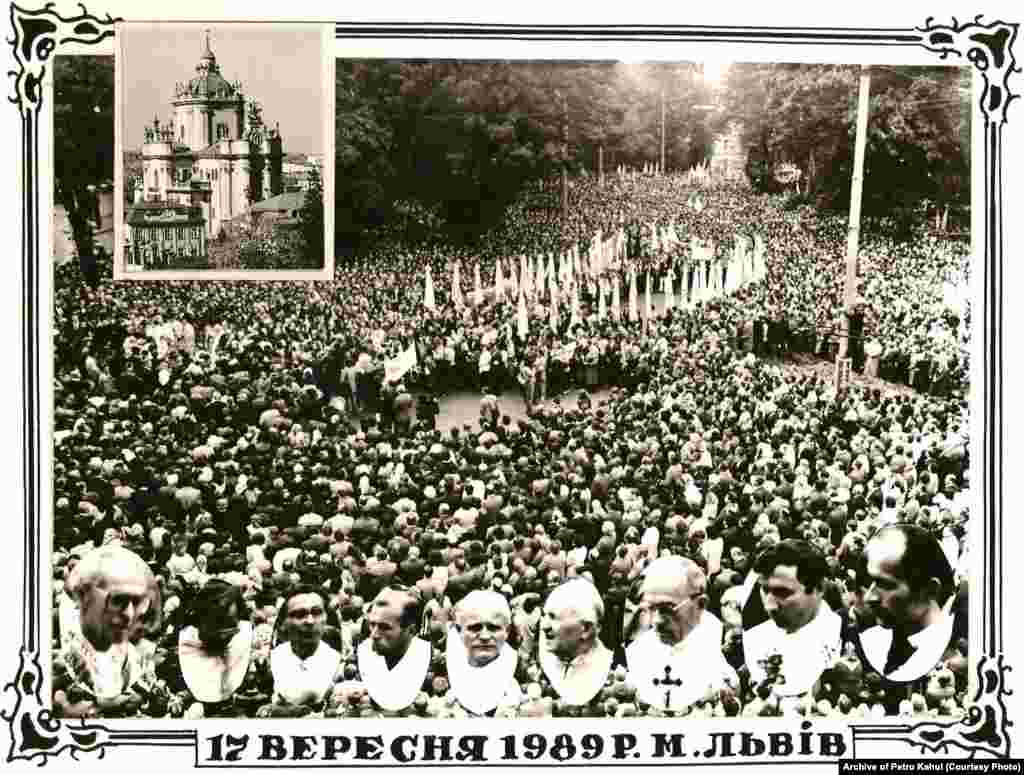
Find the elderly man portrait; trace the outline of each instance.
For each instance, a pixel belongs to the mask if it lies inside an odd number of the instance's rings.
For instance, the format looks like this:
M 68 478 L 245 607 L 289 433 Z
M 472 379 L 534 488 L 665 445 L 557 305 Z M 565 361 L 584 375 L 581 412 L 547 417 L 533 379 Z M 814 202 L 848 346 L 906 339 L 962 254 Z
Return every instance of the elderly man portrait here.
M 539 659 L 542 669 L 555 690 L 564 701 L 573 705 L 581 705 L 590 701 L 604 684 L 612 663 L 613 653 L 600 640 L 600 624 L 604 617 L 604 604 L 596 588 L 587 580 L 580 578 L 569 580 L 553 590 L 545 602 L 540 624 Z
M 790 698 L 810 691 L 823 671 L 839 656 L 842 621 L 824 599 L 824 586 L 829 573 L 828 563 L 822 553 L 808 542 L 797 540 L 785 540 L 767 548 L 756 560 L 754 570 L 757 575 L 761 602 L 768 619 L 748 629 L 743 635 L 745 661 L 753 681 L 760 682 L 766 678 L 769 661 L 774 662 L 772 669 L 778 668 L 782 677 L 773 688 L 781 696 Z
M 511 623 L 511 609 L 506 599 L 496 591 L 474 590 L 461 599 L 455 608 L 455 625 L 449 629 L 447 637 L 446 664 L 450 685 L 460 705 L 468 712 L 477 716 L 490 715 L 500 705 L 515 705 L 521 700 L 521 692 L 514 676 L 518 662 L 518 653 L 507 641 Z
M 298 586 L 289 591 L 280 610 L 275 628 L 276 644 L 271 652 L 270 663 L 274 686 L 275 701 L 280 705 L 313 708 L 320 706 L 333 684 L 341 663 L 341 653 L 330 645 L 324 638 L 328 623 L 329 608 L 327 596 L 323 589 L 307 586 Z
M 655 560 L 646 568 L 641 588 L 641 606 L 649 617 L 651 626 L 626 649 L 628 676 L 642 702 L 669 711 L 681 711 L 710 694 L 735 691 L 739 685 L 737 674 L 726 661 L 721 649 L 722 622 L 707 611 L 706 575 L 697 563 L 679 556 L 669 555 Z
M 418 636 L 421 625 L 422 603 L 418 590 L 384 587 L 371 602 L 367 618 L 369 636 L 357 648 L 357 664 L 359 673 L 372 700 L 386 711 L 399 711 L 411 705 L 421 687 L 429 667 L 431 658 L 431 645 Z
M 863 599 L 878 623 L 861 633 L 860 642 L 863 653 L 870 665 L 889 681 L 911 682 L 931 671 L 942 658 L 952 639 L 953 619 L 950 610 L 953 596 L 954 572 L 937 539 L 918 525 L 896 524 L 881 529 L 871 537 L 865 549 L 866 569 L 868 588 Z
M 54 658 L 54 709 L 57 714 L 67 717 L 112 717 L 133 715 L 143 705 L 147 693 L 155 681 L 152 662 L 146 660 L 136 644 L 143 633 L 144 623 L 152 617 L 160 617 L 161 605 L 159 591 L 150 568 L 138 555 L 117 545 L 108 545 L 87 553 L 68 575 L 65 592 L 77 607 L 77 616 L 66 617 L 70 631 L 62 633 L 63 649 Z

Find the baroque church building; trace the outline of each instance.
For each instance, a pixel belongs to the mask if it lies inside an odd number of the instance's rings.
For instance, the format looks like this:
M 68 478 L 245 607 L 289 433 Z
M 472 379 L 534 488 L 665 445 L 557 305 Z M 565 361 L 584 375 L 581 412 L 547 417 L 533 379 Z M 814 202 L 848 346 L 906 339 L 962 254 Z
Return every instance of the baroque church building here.
M 175 84 L 171 120 L 163 125 L 158 118 L 146 129 L 142 151 L 143 184 L 135 192 L 135 208 L 142 214 L 162 207 L 162 216 L 169 227 L 174 225 L 170 213 L 178 211 L 193 224 L 200 214 L 205 224 L 202 256 L 206 253 L 205 240 L 217 237 L 225 223 L 249 212 L 251 205 L 283 193 L 282 173 L 283 153 L 279 127 L 271 128 L 264 123 L 260 103 L 245 94 L 239 80 L 229 82 L 223 75 L 211 49 L 208 31 L 200 59 L 190 80 Z M 129 242 L 134 245 L 144 241 L 144 229 L 132 229 L 129 215 L 129 230 L 138 232 Z M 183 251 L 175 250 L 193 256 L 196 247 L 188 243 Z M 155 226 L 160 220 L 149 219 Z

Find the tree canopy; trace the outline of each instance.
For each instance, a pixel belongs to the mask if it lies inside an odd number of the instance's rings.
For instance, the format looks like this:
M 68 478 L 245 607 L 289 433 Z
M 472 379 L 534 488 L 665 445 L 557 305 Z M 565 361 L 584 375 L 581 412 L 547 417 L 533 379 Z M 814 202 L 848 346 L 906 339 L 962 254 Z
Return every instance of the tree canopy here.
M 112 179 L 114 167 L 114 61 L 112 57 L 83 56 L 57 56 L 54 61 L 54 200 L 65 208 L 82 271 L 90 283 L 96 283 L 96 257 L 91 223 L 97 211 L 95 186 Z
M 709 158 L 715 136 L 738 125 L 752 183 L 762 191 L 784 188 L 773 173 L 785 161 L 801 169 L 800 189 L 805 199 L 826 208 L 848 208 L 859 72 L 856 66 L 789 64 L 733 64 L 718 88 L 703 79 L 701 66 L 694 63 L 389 61 L 340 61 L 337 76 L 337 233 L 343 253 L 378 228 L 400 229 L 413 238 L 425 230 L 442 230 L 450 238 L 470 242 L 500 221 L 508 206 L 531 184 L 552 177 L 564 167 L 572 174 L 592 174 L 624 164 L 635 167 L 660 161 L 663 109 L 666 169 L 685 170 Z M 913 215 L 923 202 L 965 209 L 969 203 L 970 74 L 964 67 L 874 67 L 873 71 L 864 197 L 864 215 Z M 550 188 L 547 206 L 556 207 L 557 197 Z
M 846 209 L 849 204 L 860 68 L 846 65 L 736 64 L 731 67 L 721 92 L 720 109 L 710 121 L 711 131 L 719 131 L 729 122 L 738 121 L 749 156 L 748 172 L 754 185 L 766 191 L 778 187 L 771 172 L 781 163 L 791 162 L 803 171 L 803 189 L 821 206 Z M 969 205 L 970 72 L 964 67 L 871 67 L 869 117 L 865 163 L 863 211 L 867 215 L 910 213 L 922 201 L 961 207 Z

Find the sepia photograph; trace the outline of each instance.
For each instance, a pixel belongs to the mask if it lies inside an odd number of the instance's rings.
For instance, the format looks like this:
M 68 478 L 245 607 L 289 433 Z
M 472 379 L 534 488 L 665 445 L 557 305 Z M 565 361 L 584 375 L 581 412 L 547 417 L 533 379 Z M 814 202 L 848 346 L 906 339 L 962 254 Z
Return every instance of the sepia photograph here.
M 75 316 L 84 277 L 70 271 L 57 282 L 58 337 L 54 576 L 65 581 L 62 625 L 53 700 L 60 715 L 326 717 L 809 717 L 962 716 L 968 690 L 966 604 L 968 458 L 971 79 L 964 68 L 725 62 L 345 60 L 337 62 L 335 281 L 318 285 L 213 282 L 120 287 Z M 267 209 L 309 167 L 282 173 L 281 134 L 267 128 L 259 197 L 238 186 L 233 143 L 260 115 L 220 73 L 210 32 L 200 29 L 198 76 L 174 86 L 174 120 L 146 125 L 126 235 L 146 261 L 204 259 L 235 242 L 217 235 Z M 94 620 L 97 589 L 125 605 Z M 80 656 L 96 653 L 120 667 L 112 674 Z M 198 220 L 184 233 L 175 212 Z
M 329 150 L 324 128 L 329 105 L 321 88 L 324 57 L 323 28 L 310 25 L 216 25 L 125 24 L 120 26 L 121 161 L 124 217 L 118 230 L 123 256 L 121 276 L 129 277 L 141 272 L 206 270 L 229 271 L 323 270 L 325 263 L 323 164 Z

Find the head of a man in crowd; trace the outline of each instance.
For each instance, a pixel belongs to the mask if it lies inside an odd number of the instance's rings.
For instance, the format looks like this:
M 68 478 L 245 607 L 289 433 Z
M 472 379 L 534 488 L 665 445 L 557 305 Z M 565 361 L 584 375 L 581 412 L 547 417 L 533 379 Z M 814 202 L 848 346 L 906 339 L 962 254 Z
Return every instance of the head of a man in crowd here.
M 106 651 L 110 646 L 128 641 L 138 631 L 151 608 L 160 611 L 159 590 L 149 566 L 135 553 L 116 545 L 108 545 L 92 551 L 85 555 L 70 573 L 67 582 L 67 592 L 79 604 L 82 633 L 98 652 Z
M 511 617 L 511 610 L 505 598 L 497 592 L 482 590 L 474 590 L 467 595 L 456 605 L 455 618 L 456 628 L 464 646 L 469 664 L 475 667 L 481 667 L 491 662 L 499 656 L 507 640 Z
M 190 618 L 190 623 L 196 626 L 199 639 L 210 654 L 223 653 L 231 641 L 239 632 L 240 621 L 247 616 L 247 609 L 241 589 L 237 586 L 221 579 L 210 579 L 198 592 L 192 606 Z
M 681 642 L 698 626 L 707 604 L 705 572 L 693 561 L 679 556 L 669 555 L 655 560 L 647 567 L 641 587 L 641 605 L 652 614 L 651 624 L 659 640 L 668 645 L 674 645 Z
M 421 603 L 418 591 L 393 588 L 384 588 L 372 602 L 367 619 L 373 651 L 386 658 L 399 659 L 403 656 L 417 633 L 420 621 Z
M 545 601 L 541 622 L 541 628 L 546 640 L 546 648 L 561 660 L 568 661 L 587 653 L 596 645 L 604 610 L 603 602 L 595 587 L 587 580 L 579 578 L 567 581 L 555 589 Z
M 881 529 L 871 537 L 865 550 L 867 590 L 863 599 L 882 627 L 913 634 L 936 622 L 941 615 L 942 608 L 953 591 L 954 581 L 953 570 L 938 541 L 926 529 L 910 524 L 896 524 Z
M 759 579 L 760 592 L 765 610 L 774 622 L 787 633 L 794 633 L 811 621 L 817 615 L 824 591 L 824 585 L 829 569 L 824 555 L 808 542 L 790 539 L 776 543 L 759 555 L 754 567 Z
M 277 626 L 279 630 L 283 629 L 282 635 L 289 641 L 296 655 L 304 659 L 315 653 L 324 635 L 327 622 L 328 602 L 326 594 L 323 590 L 311 586 L 299 585 L 288 592 L 281 608 L 284 623 Z

